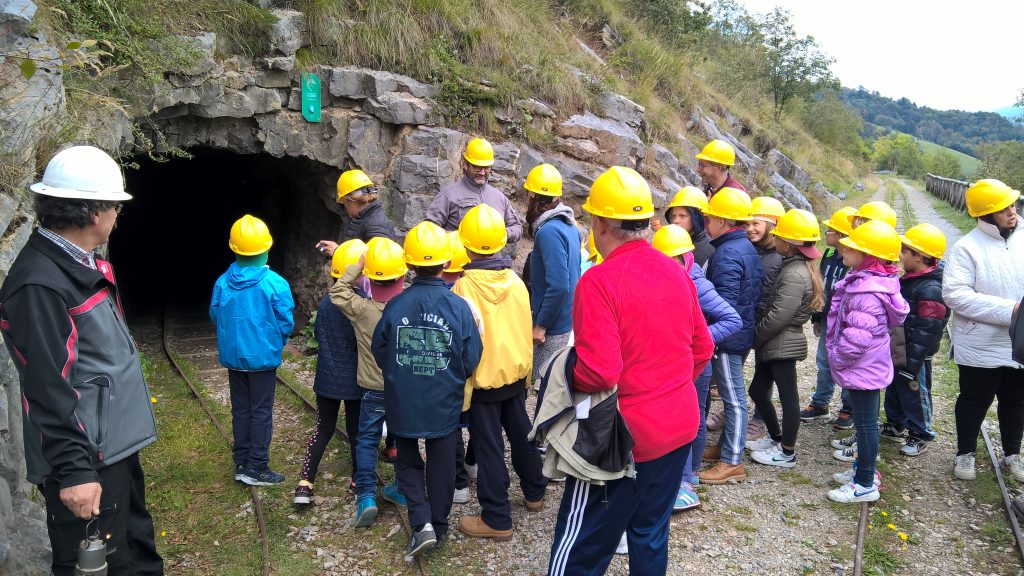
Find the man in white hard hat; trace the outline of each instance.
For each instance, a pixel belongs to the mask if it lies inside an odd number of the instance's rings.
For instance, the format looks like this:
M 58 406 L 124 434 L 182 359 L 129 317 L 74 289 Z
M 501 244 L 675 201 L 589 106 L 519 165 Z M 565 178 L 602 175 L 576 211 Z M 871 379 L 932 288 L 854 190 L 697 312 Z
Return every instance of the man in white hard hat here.
M 19 372 L 24 406 L 24 438 L 28 480 L 37 485 L 45 501 L 54 575 L 73 575 L 80 542 L 88 530 L 107 535 L 109 575 L 162 575 L 164 562 L 156 551 L 152 519 L 145 505 L 145 481 L 137 452 L 156 441 L 155 417 L 135 344 L 127 330 L 111 265 L 97 257 L 94 250 L 107 241 L 123 202 L 129 199 L 119 165 L 103 151 L 89 146 L 75 146 L 59 153 L 50 160 L 41 182 L 32 185 L 38 226 L 13 264 L 0 290 L 0 331 Z

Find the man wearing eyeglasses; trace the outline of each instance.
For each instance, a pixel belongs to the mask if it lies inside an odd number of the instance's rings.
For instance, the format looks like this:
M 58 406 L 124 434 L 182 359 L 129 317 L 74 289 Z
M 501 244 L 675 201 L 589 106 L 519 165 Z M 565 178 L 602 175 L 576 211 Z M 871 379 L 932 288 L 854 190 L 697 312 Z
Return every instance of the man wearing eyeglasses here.
M 38 487 L 45 501 L 54 575 L 73 575 L 80 540 L 96 531 L 106 536 L 109 575 L 162 575 L 164 563 L 155 548 L 153 523 L 145 502 L 145 480 L 138 452 L 156 440 L 155 418 L 137 349 L 125 322 L 111 265 L 95 256 L 96 248 L 107 242 L 127 194 L 119 165 L 103 151 L 90 146 L 75 146 L 58 153 L 47 165 L 42 181 L 31 186 L 39 225 L 13 264 L 0 291 L 0 332 L 19 372 L 24 412 L 23 426 L 27 479 Z
M 709 142 L 700 153 L 695 156 L 697 160 L 697 170 L 709 199 L 715 195 L 718 191 L 726 187 L 748 192 L 746 188 L 731 176 L 730 169 L 735 164 L 735 150 L 731 144 L 722 140 L 716 139 Z

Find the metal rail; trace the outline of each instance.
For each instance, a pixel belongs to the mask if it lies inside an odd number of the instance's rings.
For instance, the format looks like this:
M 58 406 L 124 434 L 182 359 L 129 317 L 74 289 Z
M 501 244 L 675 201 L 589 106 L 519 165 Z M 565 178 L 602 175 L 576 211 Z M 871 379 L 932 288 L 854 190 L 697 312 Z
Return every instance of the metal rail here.
M 1012 501 L 1009 495 L 995 451 L 995 449 L 989 435 L 987 421 L 982 426 L 982 433 L 986 448 L 992 463 L 1000 489 L 1004 505 L 1021 559 L 1024 560 L 1024 536 L 1021 531 L 1021 527 L 1012 506 Z
M 859 522 L 856 540 L 856 546 L 854 558 L 854 576 L 861 576 L 862 572 L 862 566 L 864 543 L 869 514 L 869 502 L 862 502 L 861 506 Z

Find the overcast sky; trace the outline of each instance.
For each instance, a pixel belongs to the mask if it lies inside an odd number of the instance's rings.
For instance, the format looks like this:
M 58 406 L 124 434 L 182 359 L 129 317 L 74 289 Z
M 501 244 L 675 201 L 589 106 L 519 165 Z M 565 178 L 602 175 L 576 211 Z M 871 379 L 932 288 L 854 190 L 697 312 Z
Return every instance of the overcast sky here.
M 1014 104 L 1024 85 L 1024 0 L 974 0 L 969 2 L 946 0 L 863 0 L 838 2 L 826 0 L 739 0 L 752 13 L 766 13 L 778 5 L 789 10 L 798 35 L 812 35 L 823 49 L 837 60 L 831 67 L 844 86 L 854 88 L 861 86 L 891 98 L 906 97 L 917 104 L 934 108 L 989 111 Z

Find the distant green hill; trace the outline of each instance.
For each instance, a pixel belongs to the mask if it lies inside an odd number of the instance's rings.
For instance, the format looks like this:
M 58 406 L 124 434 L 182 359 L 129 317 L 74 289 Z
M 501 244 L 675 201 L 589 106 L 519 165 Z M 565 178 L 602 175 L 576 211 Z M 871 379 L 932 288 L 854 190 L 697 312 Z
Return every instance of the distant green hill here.
M 959 160 L 961 168 L 964 174 L 965 179 L 970 180 L 974 178 L 980 165 L 980 159 L 963 153 L 957 150 L 951 149 L 929 141 L 918 139 L 916 140 L 924 153 L 934 149 L 944 149 L 952 153 Z

